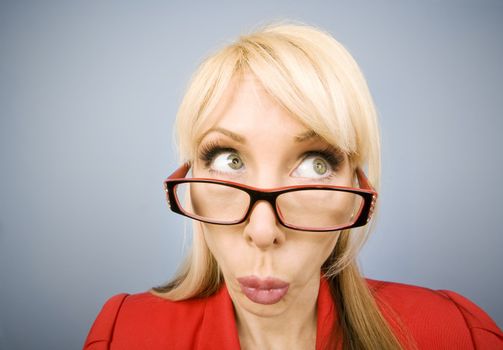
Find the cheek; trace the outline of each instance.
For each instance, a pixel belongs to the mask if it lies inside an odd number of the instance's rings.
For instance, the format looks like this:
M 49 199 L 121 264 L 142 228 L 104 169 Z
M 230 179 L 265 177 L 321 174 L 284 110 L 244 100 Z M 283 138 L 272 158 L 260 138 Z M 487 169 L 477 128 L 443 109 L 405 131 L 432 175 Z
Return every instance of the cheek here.
M 307 237 L 302 237 L 302 247 L 298 247 L 298 255 L 302 254 L 303 259 L 307 266 L 311 266 L 312 269 L 319 270 L 323 264 L 327 259 L 333 250 L 337 242 L 340 233 L 324 233 L 320 234 L 316 233 L 311 236 Z
M 209 249 L 212 254 L 217 261 L 222 270 L 227 270 L 227 266 L 234 266 L 241 260 L 240 257 L 241 253 L 239 249 L 239 240 L 242 240 L 242 234 L 232 226 L 220 226 L 202 223 L 201 224 L 201 228 L 204 238 Z

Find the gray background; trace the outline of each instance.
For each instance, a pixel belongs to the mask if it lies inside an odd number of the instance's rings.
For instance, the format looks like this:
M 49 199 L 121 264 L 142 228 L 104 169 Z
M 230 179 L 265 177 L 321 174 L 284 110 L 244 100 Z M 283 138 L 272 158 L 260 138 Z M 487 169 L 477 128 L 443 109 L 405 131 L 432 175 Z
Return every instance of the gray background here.
M 499 1 L 418 1 L 298 1 L 211 2 L 115 1 L 48 2 L 5 1 L 0 2 L 0 349 L 79 349 L 104 300 L 117 292 L 141 292 L 171 277 L 184 251 L 183 220 L 168 212 L 160 183 L 176 165 L 171 126 L 189 76 L 207 52 L 262 22 L 289 17 L 326 28 L 352 52 L 366 75 L 381 116 L 383 140 L 383 180 L 380 215 L 375 232 L 361 255 L 362 268 L 368 277 L 422 285 L 430 288 L 455 290 L 482 306 L 499 324 L 503 324 L 503 282 L 501 276 L 502 159 L 503 3 Z

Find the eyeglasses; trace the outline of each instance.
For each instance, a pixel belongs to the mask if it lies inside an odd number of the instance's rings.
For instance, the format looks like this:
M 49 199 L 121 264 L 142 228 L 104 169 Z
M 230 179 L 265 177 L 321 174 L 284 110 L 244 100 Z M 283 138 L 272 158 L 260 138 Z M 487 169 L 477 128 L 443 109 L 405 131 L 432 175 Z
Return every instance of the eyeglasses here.
M 262 189 L 230 181 L 212 179 L 208 178 L 185 178 L 190 168 L 190 164 L 186 163 L 171 174 L 164 182 L 164 186 L 169 207 L 174 212 L 206 223 L 224 225 L 233 225 L 245 222 L 257 201 L 266 201 L 271 205 L 280 224 L 288 228 L 297 230 L 321 232 L 342 230 L 366 225 L 371 219 L 378 193 L 373 189 L 362 170 L 357 168 L 356 173 L 360 188 L 325 185 L 304 185 L 288 186 L 271 189 Z

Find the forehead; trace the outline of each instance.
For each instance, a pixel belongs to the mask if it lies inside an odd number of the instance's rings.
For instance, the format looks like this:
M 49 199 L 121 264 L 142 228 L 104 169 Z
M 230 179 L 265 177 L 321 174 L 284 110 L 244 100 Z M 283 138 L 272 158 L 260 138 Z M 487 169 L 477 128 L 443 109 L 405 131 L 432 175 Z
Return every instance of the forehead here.
M 249 73 L 239 77 L 233 78 L 217 104 L 213 112 L 209 115 L 202 132 L 198 140 L 200 140 L 211 130 L 217 128 L 225 128 L 244 136 L 246 138 L 265 137 L 295 137 L 301 134 L 308 132 L 310 129 L 301 123 L 297 118 L 281 105 L 267 92 L 254 75 Z

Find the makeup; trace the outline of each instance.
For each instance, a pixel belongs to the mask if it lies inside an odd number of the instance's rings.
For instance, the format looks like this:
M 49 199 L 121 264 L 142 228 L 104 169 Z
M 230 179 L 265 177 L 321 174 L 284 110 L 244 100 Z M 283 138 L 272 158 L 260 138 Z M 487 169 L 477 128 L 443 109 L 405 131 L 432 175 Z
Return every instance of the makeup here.
M 241 287 L 242 292 L 246 295 L 247 298 L 254 302 L 259 304 L 270 305 L 278 302 L 287 294 L 289 287 L 289 283 L 276 278 L 269 277 L 264 279 L 254 276 L 245 276 L 237 279 Z

